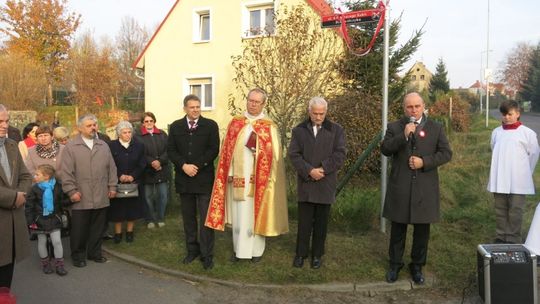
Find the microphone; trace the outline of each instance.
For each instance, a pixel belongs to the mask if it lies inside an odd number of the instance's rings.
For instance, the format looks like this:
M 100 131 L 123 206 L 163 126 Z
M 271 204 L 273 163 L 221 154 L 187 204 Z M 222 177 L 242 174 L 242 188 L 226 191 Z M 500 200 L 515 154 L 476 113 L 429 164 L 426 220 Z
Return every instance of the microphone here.
M 414 116 L 410 116 L 412 117 L 409 117 L 409 123 L 414 123 L 416 122 L 416 118 Z M 410 138 L 413 136 L 413 132 L 411 131 L 409 135 L 409 139 Z

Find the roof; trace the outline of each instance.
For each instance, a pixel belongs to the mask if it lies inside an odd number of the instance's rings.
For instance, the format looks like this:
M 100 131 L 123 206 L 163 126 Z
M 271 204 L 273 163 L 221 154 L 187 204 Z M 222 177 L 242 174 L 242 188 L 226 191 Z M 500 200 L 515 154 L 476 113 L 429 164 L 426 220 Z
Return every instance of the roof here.
M 141 69 L 144 68 L 144 56 L 147 50 L 150 46 L 155 38 L 158 34 L 165 23 L 178 4 L 182 0 L 176 0 L 176 1 L 171 8 L 164 19 L 161 23 L 136 60 L 133 64 L 131 68 L 137 68 Z M 323 16 L 333 14 L 333 8 L 324 0 L 305 0 L 314 10 L 318 15 Z

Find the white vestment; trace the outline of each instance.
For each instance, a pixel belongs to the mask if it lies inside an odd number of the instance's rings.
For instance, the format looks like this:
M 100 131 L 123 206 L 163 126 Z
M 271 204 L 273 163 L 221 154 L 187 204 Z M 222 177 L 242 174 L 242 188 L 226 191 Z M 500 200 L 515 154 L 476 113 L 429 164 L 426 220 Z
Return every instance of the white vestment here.
M 226 204 L 227 208 L 226 215 L 230 219 L 226 221 L 232 223 L 233 249 L 237 258 L 244 259 L 250 259 L 253 257 L 259 257 L 263 255 L 265 247 L 265 237 L 254 233 L 254 226 L 255 222 L 254 215 L 254 197 L 248 196 L 251 186 L 250 181 L 250 177 L 254 172 L 254 161 L 253 152 L 245 146 L 253 129 L 252 124 L 255 120 L 263 118 L 265 116 L 262 112 L 259 116 L 254 117 L 246 113 L 245 115 L 250 121 L 239 136 L 235 146 L 242 145 L 243 149 L 243 159 L 237 160 L 233 158 L 232 162 L 238 161 L 242 161 L 244 171 L 242 175 L 245 181 L 244 196 L 245 200 L 239 201 L 233 199 L 233 193 L 232 184 L 228 183 L 227 196 L 227 202 L 233 202 Z M 229 176 L 234 176 L 234 165 L 230 165 Z
M 516 129 L 504 130 L 501 125 L 492 131 L 491 142 L 492 155 L 489 181 L 487 186 L 487 190 L 492 193 L 511 194 L 535 194 L 535 189 L 532 176 L 540 153 L 540 149 L 536 133 L 526 126 L 522 125 Z

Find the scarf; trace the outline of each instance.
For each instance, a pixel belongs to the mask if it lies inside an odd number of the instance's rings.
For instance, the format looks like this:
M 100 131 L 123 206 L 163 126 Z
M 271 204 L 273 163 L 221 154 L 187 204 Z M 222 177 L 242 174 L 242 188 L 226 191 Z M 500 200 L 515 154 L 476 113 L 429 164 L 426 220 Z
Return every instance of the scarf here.
M 1 136 L 0 141 L 0 164 L 2 168 L 9 183 L 11 184 L 11 170 L 8 158 L 7 152 L 5 148 L 5 144 L 6 138 Z
M 58 154 L 59 148 L 59 144 L 57 141 L 53 141 L 51 146 L 50 147 L 46 147 L 39 144 L 36 144 L 36 145 L 35 149 L 39 157 L 45 159 L 50 159 L 54 158 Z
M 37 183 L 38 187 L 42 190 L 43 190 L 42 200 L 43 210 L 43 215 L 46 216 L 52 214 L 54 211 L 54 207 L 53 190 L 56 183 L 56 182 L 55 178 L 51 178 L 50 180 Z
M 503 122 L 502 126 L 504 130 L 512 130 L 516 129 L 523 124 L 519 121 L 516 122 L 511 124 L 504 124 Z

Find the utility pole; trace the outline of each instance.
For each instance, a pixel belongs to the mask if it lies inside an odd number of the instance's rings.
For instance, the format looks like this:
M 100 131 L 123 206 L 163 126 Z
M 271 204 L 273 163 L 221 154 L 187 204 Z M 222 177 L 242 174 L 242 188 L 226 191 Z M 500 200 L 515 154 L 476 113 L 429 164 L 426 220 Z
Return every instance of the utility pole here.
M 383 139 L 386 132 L 388 119 L 388 93 L 389 71 L 389 22 L 390 18 L 389 15 L 390 11 L 389 6 L 389 0 L 386 3 L 386 8 L 384 24 L 384 45 L 383 68 L 383 96 L 382 119 L 382 133 Z M 386 191 L 387 187 L 387 174 L 388 160 L 386 156 L 381 154 L 381 204 L 380 227 L 380 231 L 384 233 L 386 232 L 386 221 L 382 215 L 384 207 Z
M 489 90 L 489 82 L 491 74 L 491 72 L 489 68 L 489 38 L 490 16 L 490 0 L 487 1 L 488 4 L 487 11 L 487 34 L 486 55 L 486 71 L 485 75 L 486 81 L 486 118 L 485 124 L 487 129 L 488 127 L 489 115 L 489 99 L 490 95 Z

